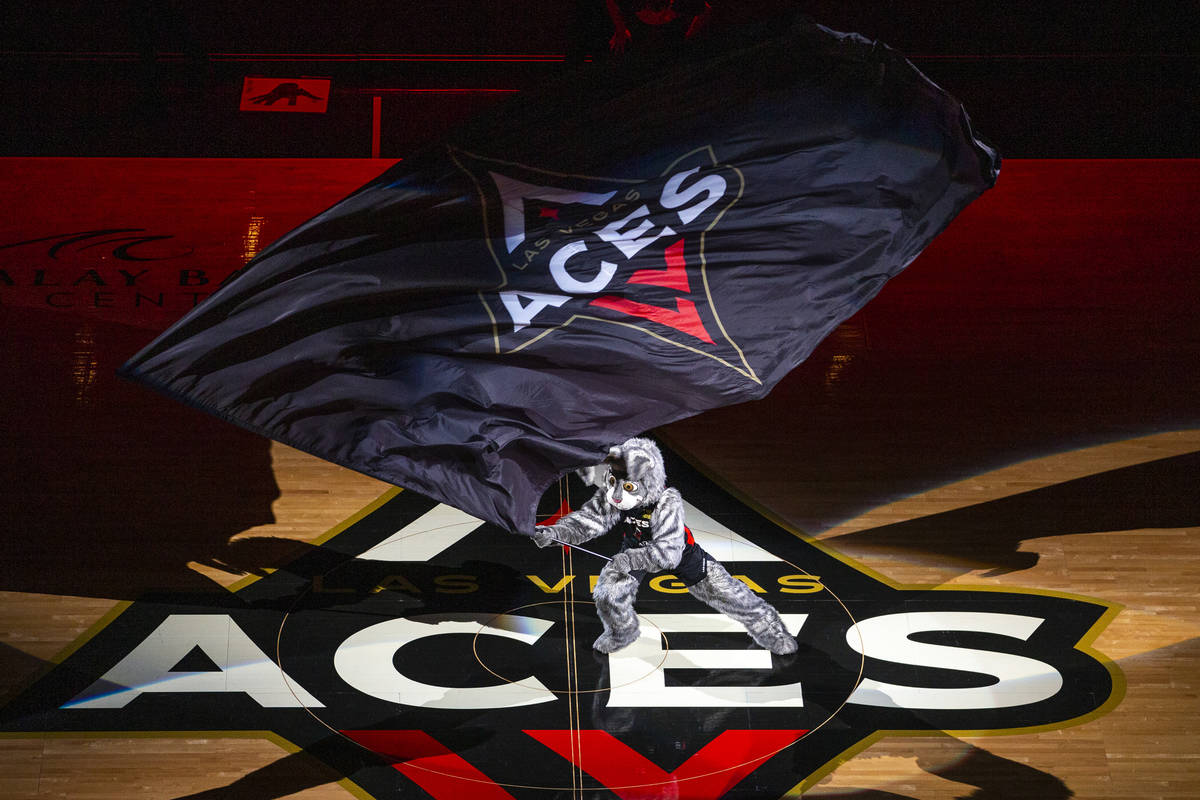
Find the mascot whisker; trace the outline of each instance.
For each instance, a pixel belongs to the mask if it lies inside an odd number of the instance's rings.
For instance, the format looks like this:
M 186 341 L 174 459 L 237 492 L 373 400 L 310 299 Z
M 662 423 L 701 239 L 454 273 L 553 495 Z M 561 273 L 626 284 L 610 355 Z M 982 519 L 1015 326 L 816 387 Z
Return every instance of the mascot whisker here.
M 601 653 L 610 653 L 626 647 L 639 637 L 639 623 L 632 606 L 642 579 L 655 573 L 673 573 L 693 596 L 743 625 L 755 643 L 779 655 L 796 652 L 797 643 L 784 626 L 777 611 L 750 590 L 696 543 L 684 523 L 683 499 L 677 489 L 667 487 L 664 461 L 656 444 L 647 438 L 634 438 L 612 448 L 603 464 L 579 470 L 582 478 L 599 489 L 583 506 L 550 525 L 536 528 L 531 536 L 541 548 L 557 543 L 576 545 L 615 530 L 621 534 L 621 549 L 601 571 L 593 596 L 604 630 L 592 646 Z

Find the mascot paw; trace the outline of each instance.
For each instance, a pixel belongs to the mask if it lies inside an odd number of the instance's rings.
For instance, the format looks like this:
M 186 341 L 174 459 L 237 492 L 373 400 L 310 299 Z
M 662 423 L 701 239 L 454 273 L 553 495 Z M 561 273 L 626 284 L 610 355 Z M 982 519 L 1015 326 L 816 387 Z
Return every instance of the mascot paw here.
M 777 655 L 785 655 L 794 653 L 798 650 L 798 645 L 795 639 L 790 636 L 780 636 L 770 643 L 768 649 L 773 653 Z
M 530 536 L 539 548 L 544 548 L 555 544 L 559 544 L 552 536 L 548 529 L 544 527 L 537 527 Z
M 615 636 L 609 632 L 604 633 L 594 641 L 593 647 L 597 651 L 603 653 L 612 653 L 624 648 L 631 644 L 638 636 L 638 631 L 635 630 L 629 634 L 619 637 Z
M 609 566 L 615 571 L 624 574 L 628 574 L 632 572 L 631 563 L 631 557 L 629 553 L 625 552 L 618 552 L 610 561 Z

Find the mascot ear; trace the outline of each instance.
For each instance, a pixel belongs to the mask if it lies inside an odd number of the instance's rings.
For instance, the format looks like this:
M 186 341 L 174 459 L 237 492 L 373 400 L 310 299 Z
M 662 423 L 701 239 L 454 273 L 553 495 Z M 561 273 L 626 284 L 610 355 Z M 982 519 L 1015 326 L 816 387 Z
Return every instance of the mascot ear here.
M 600 482 L 598 474 L 601 468 L 598 466 L 590 466 L 577 469 L 576 473 L 586 486 L 599 486 Z
M 625 472 L 625 460 L 622 455 L 621 446 L 610 447 L 609 455 L 599 464 L 578 468 L 575 472 L 586 485 L 605 489 L 607 475 L 610 470 L 623 476 Z
M 627 474 L 627 464 L 622 450 L 618 447 L 614 447 L 610 449 L 610 454 L 605 460 L 602 466 L 612 473 L 620 479 L 624 479 Z

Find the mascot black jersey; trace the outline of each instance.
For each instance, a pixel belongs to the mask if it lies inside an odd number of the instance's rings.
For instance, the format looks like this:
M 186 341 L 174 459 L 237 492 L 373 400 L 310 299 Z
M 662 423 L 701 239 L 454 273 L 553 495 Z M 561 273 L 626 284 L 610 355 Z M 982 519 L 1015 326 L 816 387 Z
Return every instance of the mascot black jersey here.
M 621 535 L 621 552 L 650 544 L 653 540 L 652 527 L 653 507 L 642 507 L 621 515 L 614 529 Z M 677 578 L 686 586 L 693 586 L 705 577 L 705 563 L 714 559 L 697 544 L 690 529 L 684 526 L 685 543 L 679 563 L 671 572 Z

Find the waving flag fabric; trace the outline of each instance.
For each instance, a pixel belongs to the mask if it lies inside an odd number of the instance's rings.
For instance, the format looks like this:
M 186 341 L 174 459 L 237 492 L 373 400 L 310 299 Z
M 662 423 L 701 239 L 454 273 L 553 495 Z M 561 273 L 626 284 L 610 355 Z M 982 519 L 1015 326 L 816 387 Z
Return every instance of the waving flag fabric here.
M 249 429 L 342 465 L 427 494 L 510 530 L 529 530 L 541 492 L 572 467 L 598 462 L 610 444 L 706 409 L 762 396 L 833 329 L 870 299 L 998 176 L 999 157 L 975 137 L 961 105 L 884 45 L 801 21 L 769 36 L 742 34 L 675 56 L 594 68 L 517 100 L 403 162 L 269 247 L 240 274 L 126 364 L 122 373 Z

